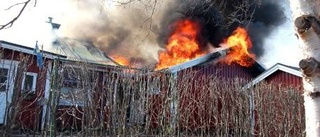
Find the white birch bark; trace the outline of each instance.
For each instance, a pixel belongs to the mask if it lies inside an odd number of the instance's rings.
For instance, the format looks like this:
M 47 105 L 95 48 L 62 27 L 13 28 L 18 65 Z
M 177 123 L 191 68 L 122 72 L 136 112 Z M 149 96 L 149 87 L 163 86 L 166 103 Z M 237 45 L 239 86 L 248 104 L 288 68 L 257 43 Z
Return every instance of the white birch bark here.
M 292 15 L 295 27 L 295 30 L 299 40 L 299 45 L 301 46 L 303 53 L 303 58 L 305 58 L 300 61 L 299 65 L 302 70 L 304 74 L 303 80 L 304 94 L 305 117 L 306 119 L 306 136 L 311 137 L 320 137 L 320 62 L 320 28 L 319 18 L 320 12 L 320 0 L 290 0 L 290 5 L 293 15 Z

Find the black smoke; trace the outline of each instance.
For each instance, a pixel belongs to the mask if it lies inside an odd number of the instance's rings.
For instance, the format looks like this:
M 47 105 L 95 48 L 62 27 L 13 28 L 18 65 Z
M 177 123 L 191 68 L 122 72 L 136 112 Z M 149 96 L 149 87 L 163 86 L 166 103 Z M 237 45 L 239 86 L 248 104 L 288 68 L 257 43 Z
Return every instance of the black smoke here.
M 267 49 L 267 45 L 263 45 L 264 41 L 271 33 L 275 29 L 285 21 L 285 17 L 284 10 L 279 3 L 275 0 L 206 0 L 202 1 L 196 0 L 176 0 L 171 2 L 167 8 L 161 21 L 162 26 L 160 28 L 160 32 L 158 40 L 162 45 L 165 45 L 166 41 L 172 32 L 173 28 L 172 24 L 177 21 L 183 19 L 190 19 L 200 23 L 201 28 L 201 32 L 198 37 L 198 40 L 203 49 L 209 44 L 218 47 L 222 40 L 227 37 L 239 26 L 245 27 L 248 31 L 253 44 L 252 52 L 254 52 L 258 58 L 264 54 L 264 50 Z
M 284 23 L 286 18 L 284 13 L 284 9 L 277 3 L 279 1 L 265 0 L 262 3 L 253 14 L 253 18 L 251 21 L 247 21 L 245 25 L 249 24 L 248 25 L 249 34 L 251 38 L 253 45 L 253 52 L 259 57 L 263 55 L 265 50 L 269 50 L 268 45 L 263 45 L 264 39 L 268 37 L 277 27 Z

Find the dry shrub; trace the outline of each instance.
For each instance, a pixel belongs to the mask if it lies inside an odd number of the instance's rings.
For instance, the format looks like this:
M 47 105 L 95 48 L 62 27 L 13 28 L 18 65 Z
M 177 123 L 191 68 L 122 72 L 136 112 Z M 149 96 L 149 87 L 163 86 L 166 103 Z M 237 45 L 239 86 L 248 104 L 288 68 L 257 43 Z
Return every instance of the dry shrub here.
M 193 70 L 187 69 L 176 74 L 164 71 L 153 72 L 148 69 L 136 69 L 105 66 L 63 61 L 56 69 L 56 73 L 52 70 L 50 75 L 57 75 L 51 91 L 56 91 L 50 97 L 55 96 L 56 101 L 44 101 L 42 105 L 38 100 L 45 100 L 43 94 L 37 93 L 37 97 L 28 103 L 15 103 L 17 110 L 21 115 L 11 119 L 7 125 L 20 125 L 20 130 L 29 131 L 34 134 L 47 135 L 53 125 L 57 133 L 64 135 L 91 135 L 95 136 L 118 135 L 140 136 L 145 135 L 176 136 L 297 136 L 304 136 L 304 118 L 303 101 L 300 88 L 294 87 L 276 86 L 263 82 L 249 89 L 241 89 L 249 81 L 239 78 L 227 78 L 210 75 Z M 28 116 L 35 121 L 31 127 L 25 120 L 21 120 L 22 115 L 26 120 Z M 57 108 L 43 111 L 43 105 Z M 39 86 L 39 91 L 44 91 L 44 86 Z M 41 76 L 45 76 L 47 70 L 43 70 Z M 4 128 L 9 133 L 13 128 Z M 40 118 L 46 114 L 44 121 Z M 45 124 L 40 131 L 41 123 Z

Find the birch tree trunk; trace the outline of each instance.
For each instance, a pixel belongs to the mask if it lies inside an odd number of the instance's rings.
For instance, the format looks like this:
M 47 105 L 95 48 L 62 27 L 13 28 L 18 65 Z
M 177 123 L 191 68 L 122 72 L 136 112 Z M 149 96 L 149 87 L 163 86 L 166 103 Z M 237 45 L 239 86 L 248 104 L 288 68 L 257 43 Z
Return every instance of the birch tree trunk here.
M 311 137 L 320 137 L 320 62 L 320 24 L 319 20 L 320 10 L 320 0 L 289 0 L 291 9 L 293 14 L 292 16 L 294 21 L 295 29 L 297 36 L 299 40 L 299 45 L 301 46 L 303 53 L 303 58 L 305 58 L 300 61 L 299 65 L 303 72 L 304 102 L 305 109 L 306 129 L 306 136 Z

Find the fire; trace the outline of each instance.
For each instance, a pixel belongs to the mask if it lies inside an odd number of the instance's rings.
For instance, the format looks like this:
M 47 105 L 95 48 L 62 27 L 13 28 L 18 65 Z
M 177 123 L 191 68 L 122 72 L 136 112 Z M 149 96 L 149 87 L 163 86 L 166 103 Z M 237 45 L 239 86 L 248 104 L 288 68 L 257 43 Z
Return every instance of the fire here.
M 222 60 L 226 63 L 230 65 L 232 63 L 236 63 L 242 66 L 246 67 L 250 67 L 255 61 L 255 56 L 253 53 L 249 53 L 249 50 L 252 46 L 252 44 L 247 32 L 244 28 L 240 27 L 238 27 L 233 33 L 231 36 L 226 39 L 224 43 L 230 48 L 228 51 L 227 56 Z
M 200 27 L 198 23 L 191 20 L 185 19 L 187 20 L 181 20 L 177 22 L 174 30 L 168 40 L 168 44 L 166 46 L 166 50 L 160 53 L 159 56 L 159 61 L 157 65 L 156 66 L 156 70 L 164 69 L 165 68 L 186 62 L 192 59 L 200 56 L 204 54 L 205 54 L 205 52 L 200 50 L 200 48 L 199 44 L 197 40 L 197 36 L 200 30 Z
M 129 66 L 130 65 L 130 61 L 124 57 L 122 56 L 116 55 L 112 55 L 111 58 L 119 64 L 125 66 Z
M 181 20 L 176 22 L 174 31 L 169 38 L 166 47 L 165 51 L 159 53 L 159 61 L 156 66 L 156 70 L 158 70 L 166 68 L 189 61 L 195 58 L 204 55 L 210 51 L 201 51 L 197 37 L 200 31 L 200 25 L 196 22 L 191 20 L 185 19 L 187 20 Z M 249 52 L 249 49 L 252 48 L 252 44 L 247 32 L 244 28 L 238 27 L 232 34 L 232 35 L 225 39 L 222 45 L 227 45 L 227 48 L 229 48 L 227 55 L 222 61 L 228 64 L 236 63 L 242 66 L 246 67 L 250 67 L 255 61 L 255 55 Z

